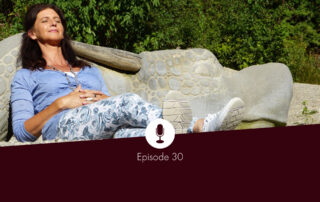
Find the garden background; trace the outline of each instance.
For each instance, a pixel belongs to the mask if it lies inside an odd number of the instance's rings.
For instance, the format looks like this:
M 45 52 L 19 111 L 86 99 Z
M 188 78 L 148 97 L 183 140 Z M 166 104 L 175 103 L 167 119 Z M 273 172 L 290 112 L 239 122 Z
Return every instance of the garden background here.
M 86 43 L 121 49 L 137 53 L 156 50 L 182 48 L 206 48 L 214 53 L 222 65 L 238 70 L 245 68 L 251 65 L 272 62 L 280 62 L 286 64 L 290 69 L 295 82 L 320 84 L 320 0 L 212 0 L 87 0 L 64 1 L 60 0 L 0 0 L 0 40 L 23 31 L 22 21 L 28 7 L 35 3 L 54 3 L 64 11 L 67 22 L 68 32 L 72 39 Z

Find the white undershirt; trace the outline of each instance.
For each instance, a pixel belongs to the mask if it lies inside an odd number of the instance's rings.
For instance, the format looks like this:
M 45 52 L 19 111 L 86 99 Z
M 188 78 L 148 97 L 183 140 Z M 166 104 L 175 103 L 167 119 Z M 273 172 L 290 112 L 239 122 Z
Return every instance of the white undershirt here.
M 73 73 L 71 72 L 63 72 L 65 73 L 69 76 L 71 77 L 75 77 Z M 79 73 L 77 72 L 73 72 L 77 75 Z

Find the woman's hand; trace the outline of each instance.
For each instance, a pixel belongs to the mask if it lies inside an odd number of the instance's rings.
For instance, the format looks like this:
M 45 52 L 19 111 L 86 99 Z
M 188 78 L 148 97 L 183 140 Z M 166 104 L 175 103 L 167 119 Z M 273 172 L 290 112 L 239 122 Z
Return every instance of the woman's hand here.
M 80 90 L 80 91 L 82 94 L 81 93 L 80 98 L 81 98 L 85 100 L 83 104 L 90 104 L 101 100 L 110 97 L 104 94 L 100 91 L 85 89 L 87 90 L 81 89 Z
M 79 85 L 75 90 L 67 95 L 57 99 L 57 102 L 60 109 L 67 109 L 79 107 L 84 105 L 93 103 L 98 101 L 109 97 L 102 93 L 103 92 L 92 90 L 87 90 L 81 89 L 81 85 Z
M 25 121 L 24 125 L 26 130 L 31 134 L 37 137 L 39 137 L 41 134 L 42 129 L 47 121 L 56 114 L 60 112 L 61 110 L 79 107 L 88 104 L 96 102 L 102 99 L 108 98 L 109 97 L 99 91 L 81 89 L 81 85 L 79 85 L 74 91 L 65 96 L 59 98 L 46 108 L 29 119 Z
M 80 92 L 81 86 L 80 84 L 74 91 L 65 96 L 58 98 L 56 101 L 59 108 L 60 109 L 62 110 L 67 109 L 74 108 L 82 106 L 84 101 L 83 100 L 80 96 L 82 93 Z

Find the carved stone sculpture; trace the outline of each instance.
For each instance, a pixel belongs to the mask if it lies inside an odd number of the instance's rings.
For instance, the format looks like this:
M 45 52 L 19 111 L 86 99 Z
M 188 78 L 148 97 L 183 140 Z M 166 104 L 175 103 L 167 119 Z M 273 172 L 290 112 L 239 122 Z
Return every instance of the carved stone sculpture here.
M 78 56 L 92 63 L 100 69 L 111 94 L 115 95 L 127 92 L 133 92 L 138 94 L 146 100 L 161 106 L 165 99 L 181 99 L 190 101 L 193 116 L 203 117 L 208 113 L 216 112 L 224 106 L 231 98 L 236 96 L 242 98 L 246 105 L 246 110 L 243 123 L 238 128 L 269 127 L 276 125 L 285 125 L 288 118 L 288 112 L 292 96 L 293 81 L 290 71 L 286 65 L 279 63 L 271 63 L 251 66 L 240 71 L 236 71 L 222 66 L 214 55 L 206 49 L 192 49 L 182 50 L 178 49 L 147 52 L 136 54 L 126 51 L 103 47 L 95 46 L 74 41 L 72 44 Z M 10 83 L 17 69 L 22 68 L 15 65 L 20 44 L 21 33 L 0 41 L 0 140 L 6 138 L 8 127 L 10 88 Z M 250 121 L 250 126 L 245 124 Z

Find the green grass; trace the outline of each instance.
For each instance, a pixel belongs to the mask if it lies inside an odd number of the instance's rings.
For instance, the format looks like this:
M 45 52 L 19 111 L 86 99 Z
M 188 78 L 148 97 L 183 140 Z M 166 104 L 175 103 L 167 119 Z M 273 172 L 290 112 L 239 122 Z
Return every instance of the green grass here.
M 313 115 L 319 112 L 316 110 L 310 110 L 307 105 L 307 101 L 306 100 L 302 102 L 303 108 L 301 113 L 303 117 L 304 118 L 303 123 L 295 123 L 298 125 L 304 125 L 313 124 L 314 122 L 314 120 L 312 116 Z

